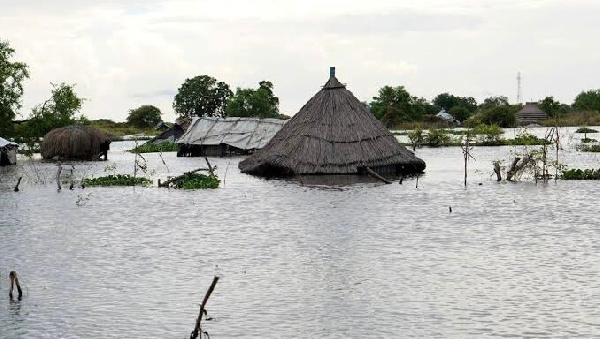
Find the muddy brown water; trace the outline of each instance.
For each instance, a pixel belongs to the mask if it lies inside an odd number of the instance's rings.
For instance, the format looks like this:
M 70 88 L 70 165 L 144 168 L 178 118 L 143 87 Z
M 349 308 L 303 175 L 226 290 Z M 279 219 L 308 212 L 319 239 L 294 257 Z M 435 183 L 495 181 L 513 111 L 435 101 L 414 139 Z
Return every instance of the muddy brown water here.
M 0 338 L 186 338 L 193 328 L 200 303 L 215 274 L 222 277 L 208 303 L 209 315 L 215 318 L 204 325 L 213 338 L 412 338 L 481 338 L 485 337 L 588 338 L 600 336 L 600 217 L 598 213 L 600 182 L 498 183 L 493 180 L 491 160 L 509 158 L 516 147 L 478 147 L 473 150 L 474 161 L 470 163 L 468 189 L 462 186 L 462 151 L 457 147 L 416 150 L 427 163 L 426 174 L 420 178 L 418 190 L 414 178 L 390 185 L 373 182 L 334 184 L 312 180 L 266 180 L 238 173 L 237 164 L 241 158 L 211 158 L 224 182 L 218 190 L 182 191 L 153 188 L 84 188 L 55 190 L 56 165 L 20 158 L 17 166 L 0 168 Z M 132 173 L 133 155 L 123 151 L 133 146 L 131 142 L 113 143 L 108 162 L 74 163 L 74 177 L 102 175 L 107 172 Z M 146 154 L 149 177 L 161 178 L 203 166 L 202 158 L 176 158 L 174 153 L 164 153 L 163 162 L 157 154 Z M 561 161 L 573 167 L 599 168 L 598 154 L 576 152 L 573 148 L 579 136 L 568 133 Z M 8 301 L 8 271 L 17 270 L 25 292 L 23 301 Z M 24 176 L 20 193 L 12 192 L 18 176 Z M 69 165 L 64 165 L 63 176 L 71 174 Z

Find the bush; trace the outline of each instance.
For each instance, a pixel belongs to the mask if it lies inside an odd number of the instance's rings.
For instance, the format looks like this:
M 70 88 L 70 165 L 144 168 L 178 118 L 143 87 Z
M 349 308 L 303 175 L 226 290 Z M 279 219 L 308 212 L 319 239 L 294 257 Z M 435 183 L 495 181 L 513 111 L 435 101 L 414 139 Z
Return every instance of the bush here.
M 170 187 L 180 189 L 215 189 L 219 187 L 220 181 L 216 175 L 207 175 L 196 173 L 187 173 L 181 178 L 175 181 L 168 186 Z
M 178 145 L 173 142 L 163 142 L 161 143 L 153 143 L 140 145 L 127 151 L 133 153 L 143 153 L 164 152 L 174 152 L 178 151 Z
M 426 138 L 426 144 L 431 147 L 436 147 L 445 146 L 451 144 L 452 140 L 451 136 L 443 132 L 443 131 L 432 128 L 431 130 L 430 128 Z
M 126 186 L 145 185 L 152 184 L 153 181 L 150 179 L 142 177 L 135 177 L 131 175 L 127 174 L 117 174 L 115 175 L 110 175 L 102 177 L 94 178 L 88 178 L 84 179 L 84 184 L 87 186 Z
M 577 133 L 595 133 L 599 132 L 597 130 L 585 127 L 580 127 L 574 132 Z
M 413 150 L 414 150 L 418 147 L 422 146 L 425 140 L 425 139 L 422 128 L 418 127 L 412 131 L 408 133 L 408 138 L 410 139 Z
M 600 169 L 596 170 L 592 169 L 584 169 L 586 170 L 578 169 L 571 169 L 562 172 L 561 179 L 566 180 L 600 180 Z
M 577 149 L 583 152 L 600 152 L 600 145 L 581 145 L 577 147 Z
M 507 140 L 508 145 L 542 145 L 546 144 L 547 145 L 551 143 L 551 142 L 547 140 L 542 138 L 538 138 L 537 136 L 525 132 L 516 136 L 515 139 L 509 140 Z

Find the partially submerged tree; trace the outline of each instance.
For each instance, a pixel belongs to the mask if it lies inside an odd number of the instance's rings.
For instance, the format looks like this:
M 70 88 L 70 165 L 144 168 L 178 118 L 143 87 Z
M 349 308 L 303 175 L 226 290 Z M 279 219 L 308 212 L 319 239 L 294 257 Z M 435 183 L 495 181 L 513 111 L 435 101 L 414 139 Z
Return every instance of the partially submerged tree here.
M 247 117 L 270 118 L 279 118 L 279 99 L 273 93 L 273 84 L 269 81 L 260 81 L 258 90 L 237 88 L 235 95 L 231 98 L 229 100 L 225 109 L 226 116 L 231 117 Z
M 76 115 L 80 111 L 85 99 L 78 96 L 75 92 L 75 85 L 62 83 L 58 84 L 51 84 L 52 88 L 51 97 L 42 104 L 33 108 L 30 120 L 27 123 L 26 127 L 29 137 L 41 137 L 51 130 L 60 127 L 71 125 L 77 122 L 78 118 Z
M 132 125 L 139 128 L 150 128 L 156 126 L 161 120 L 161 113 L 160 109 L 155 106 L 151 105 L 143 105 L 135 109 L 131 109 L 127 118 L 127 122 Z
M 200 117 L 207 116 L 214 116 L 219 117 L 224 115 L 226 102 L 233 94 L 229 87 L 226 83 L 218 81 L 213 77 L 206 75 L 202 75 L 186 79 L 179 89 L 174 99 L 173 108 L 180 116 L 190 118 L 196 116 Z
M 4 41 L 0 40 L 0 134 L 5 136 L 11 134 L 12 130 L 12 121 L 16 115 L 16 111 L 21 108 L 21 98 L 23 94 L 23 81 L 29 77 L 28 67 L 25 63 L 12 60 L 15 50 L 9 45 L 8 41 Z
M 577 95 L 573 104 L 573 108 L 579 111 L 600 111 L 600 89 L 584 91 Z

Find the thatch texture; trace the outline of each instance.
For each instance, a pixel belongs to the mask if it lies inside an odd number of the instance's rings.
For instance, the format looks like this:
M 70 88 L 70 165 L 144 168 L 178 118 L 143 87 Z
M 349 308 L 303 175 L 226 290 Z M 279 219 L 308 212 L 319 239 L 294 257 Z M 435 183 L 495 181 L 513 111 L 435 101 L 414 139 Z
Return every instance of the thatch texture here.
M 536 123 L 543 120 L 548 119 L 548 115 L 537 106 L 539 105 L 535 102 L 528 102 L 517 114 L 518 119 L 520 120 L 521 124 Z
M 94 160 L 99 159 L 103 154 L 106 158 L 106 153 L 109 149 L 110 139 L 97 129 L 83 126 L 69 126 L 55 129 L 47 133 L 44 137 L 41 146 L 41 154 L 44 159 L 48 159 L 65 160 L 69 159 L 76 160 Z
M 1 137 L 0 138 L 0 166 L 11 165 L 16 164 L 16 156 L 18 145 L 7 140 Z
M 271 140 L 267 145 L 240 163 L 239 167 L 242 172 L 265 176 L 271 176 L 301 174 L 351 174 L 362 173 L 367 166 L 380 173 L 405 174 L 421 173 L 425 168 L 425 162 L 417 157 L 398 142 L 392 133 L 383 126 L 351 92 L 333 75 L 324 86 Z

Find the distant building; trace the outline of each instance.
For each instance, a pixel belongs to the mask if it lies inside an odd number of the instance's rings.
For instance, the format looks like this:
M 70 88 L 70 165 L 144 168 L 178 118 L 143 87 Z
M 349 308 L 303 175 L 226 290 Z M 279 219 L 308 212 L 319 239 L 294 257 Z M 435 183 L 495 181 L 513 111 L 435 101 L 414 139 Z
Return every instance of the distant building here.
M 529 102 L 517 113 L 517 117 L 521 125 L 534 124 L 538 123 L 543 120 L 548 119 L 548 115 L 537 106 L 539 105 L 535 102 Z
M 456 120 L 453 116 L 445 111 L 445 109 L 443 109 L 439 112 L 438 112 L 436 116 L 441 118 L 446 121 L 451 122 L 455 122 Z

